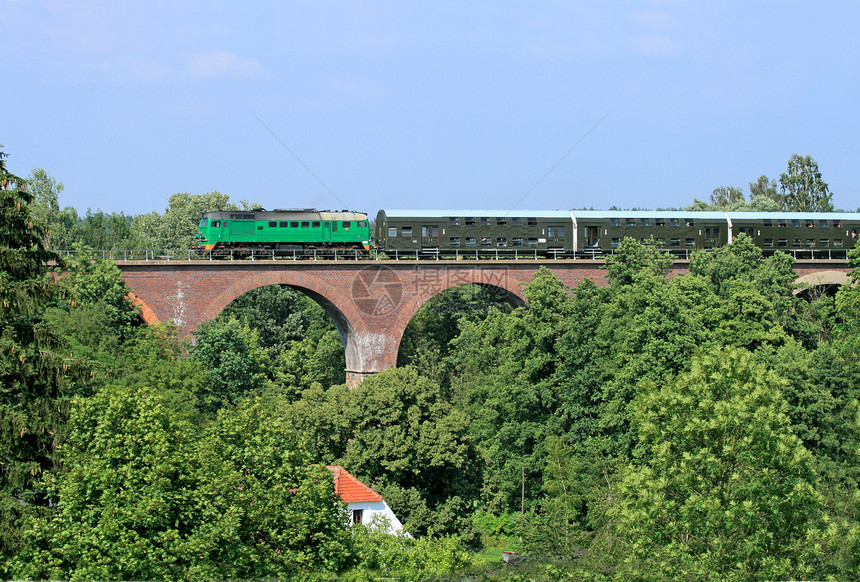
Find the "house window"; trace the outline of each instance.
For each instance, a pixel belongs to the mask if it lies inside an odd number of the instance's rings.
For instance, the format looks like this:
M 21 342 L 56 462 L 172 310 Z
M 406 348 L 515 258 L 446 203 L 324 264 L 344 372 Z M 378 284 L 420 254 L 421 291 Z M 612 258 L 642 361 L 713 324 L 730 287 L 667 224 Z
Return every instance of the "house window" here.
M 363 509 L 354 509 L 352 512 L 352 524 L 363 524 Z

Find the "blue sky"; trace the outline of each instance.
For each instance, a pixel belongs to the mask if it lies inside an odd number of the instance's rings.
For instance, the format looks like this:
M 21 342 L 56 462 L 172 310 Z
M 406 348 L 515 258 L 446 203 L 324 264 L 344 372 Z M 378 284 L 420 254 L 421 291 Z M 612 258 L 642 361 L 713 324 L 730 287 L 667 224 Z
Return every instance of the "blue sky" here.
M 76 1 L 0 0 L 3 85 L 0 134 L 9 169 L 22 176 L 41 166 L 65 186 L 60 205 L 130 214 L 164 210 L 171 193 L 219 191 L 271 207 L 350 208 L 374 213 L 381 208 L 500 208 L 545 209 L 683 206 L 721 186 L 744 186 L 763 174 L 778 179 L 793 152 L 815 158 L 839 208 L 860 208 L 860 35 L 860 1 L 530 1 L 233 2 L 176 0 Z

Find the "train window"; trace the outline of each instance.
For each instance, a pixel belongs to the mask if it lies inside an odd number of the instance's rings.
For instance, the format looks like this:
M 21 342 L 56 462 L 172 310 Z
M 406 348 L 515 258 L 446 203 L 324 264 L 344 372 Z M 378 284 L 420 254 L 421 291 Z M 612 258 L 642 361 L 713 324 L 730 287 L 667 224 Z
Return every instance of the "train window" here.
M 797 238 L 793 238 L 792 241 L 792 247 L 801 247 L 802 243 L 801 244 L 801 239 Z
M 452 247 L 459 247 L 460 245 L 460 237 L 450 237 L 449 240 L 449 245 Z
M 269 227 L 272 228 L 276 228 L 277 226 L 277 222 L 275 221 L 270 221 L 268 224 Z
M 777 226 L 780 227 L 787 227 L 787 221 L 784 219 L 777 219 Z
M 496 224 L 501 226 L 506 225 L 507 225 L 507 219 L 504 217 L 496 217 Z
M 527 220 L 527 226 L 536 226 L 537 224 L 537 219 L 534 217 L 528 217 Z
M 496 246 L 499 247 L 507 247 L 507 238 L 505 237 L 498 237 L 496 240 Z
M 640 221 L 641 226 L 646 227 L 650 227 L 651 222 L 649 218 L 641 218 Z
M 680 226 L 680 219 L 676 218 L 672 218 L 671 220 L 670 218 L 670 225 L 675 227 Z
M 320 228 L 320 222 L 316 221 L 312 222 L 312 228 Z
M 819 225 L 818 223 L 819 228 L 827 228 L 828 226 L 828 221 L 826 220 L 819 220 Z
M 773 239 L 771 238 L 765 238 L 763 242 L 763 246 L 766 248 L 771 248 L 774 246 L 773 243 Z
M 465 242 L 465 246 L 472 246 L 472 247 L 476 246 L 476 238 L 474 237 L 466 237 Z
M 259 226 L 257 226 L 257 230 L 263 230 L 263 226 L 261 225 Z
M 620 219 L 618 218 L 611 218 L 610 221 L 610 225 L 614 227 L 616 227 L 620 226 Z
M 655 218 L 655 226 L 659 227 L 663 227 L 666 226 L 666 219 L 661 218 L 657 218 L 656 220 Z
M 770 219 L 763 219 L 763 227 L 772 227 L 772 220 Z
M 614 248 L 618 247 L 620 242 L 620 239 L 618 238 L 612 238 L 611 241 L 611 247 Z
M 565 234 L 564 233 L 564 226 L 547 226 L 547 234 L 548 238 L 564 238 Z
M 397 227 L 389 227 L 388 230 L 388 237 L 391 238 L 396 238 L 397 236 Z
M 671 238 L 670 241 L 670 246 L 673 247 L 680 247 L 680 238 Z
M 806 222 L 806 227 L 810 228 L 814 228 L 814 220 L 812 219 L 807 219 Z
M 691 218 L 686 218 L 685 220 L 684 218 L 685 226 L 690 227 L 695 226 L 695 220 Z
M 833 247 L 842 248 L 843 246 L 843 239 L 839 238 L 841 239 L 834 239 L 833 242 Z
M 221 226 L 221 221 L 213 221 L 211 224 L 212 227 L 216 227 L 216 228 Z
M 484 246 L 490 246 L 492 242 L 491 237 L 482 237 L 481 240 L 481 245 Z
M 290 227 L 293 228 L 298 228 L 299 226 L 299 222 L 297 221 L 291 221 L 290 223 Z
M 511 222 L 512 226 L 522 226 L 522 218 L 520 217 L 512 217 Z
M 819 244 L 819 245 L 821 248 L 825 248 L 829 247 L 829 239 L 820 239 Z
M 787 239 L 778 239 L 777 244 L 778 247 L 787 247 Z
M 367 222 L 365 221 L 359 221 L 358 223 L 357 221 L 357 226 L 360 227 L 367 227 Z
M 459 217 L 449 217 L 449 226 L 459 226 L 460 224 Z
M 537 238 L 535 238 L 530 237 L 527 241 L 527 245 L 530 247 L 536 247 L 538 246 L 538 242 Z
M 310 224 L 309 221 L 305 221 L 301 222 L 301 228 L 309 228 Z
M 636 222 L 634 218 L 629 218 L 625 219 L 626 226 L 631 227 L 632 227 L 636 225 Z
M 480 220 L 482 226 L 488 226 L 490 225 L 490 221 L 489 217 L 481 217 Z
M 349 221 L 343 221 L 342 224 L 344 230 L 349 230 L 349 229 L 351 226 L 351 222 Z
M 330 223 L 328 221 L 324 221 L 326 222 L 323 222 L 323 227 L 327 229 L 330 228 Z
M 689 238 L 689 237 L 685 239 L 685 245 L 688 249 L 689 248 L 695 247 L 695 239 L 693 238 Z
M 289 226 L 289 222 L 287 221 L 283 221 L 279 222 L 279 227 L 282 228 L 286 228 Z
M 801 223 L 799 219 L 792 219 L 792 227 L 793 227 L 797 228 L 801 226 Z
M 523 239 L 520 237 L 513 237 L 512 240 L 512 246 L 516 247 L 520 247 L 523 246 Z
M 465 220 L 465 224 L 468 225 L 475 225 L 476 223 L 476 221 L 474 217 L 466 217 Z
M 815 244 L 815 243 L 814 239 L 806 239 L 806 246 L 810 248 L 814 248 Z
M 842 226 L 842 222 L 839 220 L 834 220 L 833 223 L 833 227 L 836 228 L 841 228 Z
M 412 234 L 412 227 L 410 226 L 404 226 L 406 227 L 401 227 L 401 236 L 407 238 L 411 238 Z

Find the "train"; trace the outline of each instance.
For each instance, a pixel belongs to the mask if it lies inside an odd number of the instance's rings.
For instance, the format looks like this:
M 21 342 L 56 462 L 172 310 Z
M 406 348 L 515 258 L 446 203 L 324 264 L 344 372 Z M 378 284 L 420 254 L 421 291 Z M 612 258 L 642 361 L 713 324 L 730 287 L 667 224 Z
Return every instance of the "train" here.
M 251 211 L 221 211 L 204 213 L 200 219 L 195 247 L 201 255 L 301 254 L 351 251 L 354 255 L 381 253 L 388 257 L 447 258 L 498 256 L 549 258 L 591 258 L 612 253 L 625 238 L 631 237 L 644 243 L 654 243 L 673 255 L 686 256 L 692 251 L 713 249 L 729 244 L 742 232 L 767 254 L 777 251 L 789 252 L 799 257 L 844 258 L 855 245 L 860 227 L 860 213 L 734 212 L 708 211 L 613 211 L 438 210 L 379 210 L 372 227 L 365 212 L 306 209 L 283 209 L 271 211 L 256 209 Z

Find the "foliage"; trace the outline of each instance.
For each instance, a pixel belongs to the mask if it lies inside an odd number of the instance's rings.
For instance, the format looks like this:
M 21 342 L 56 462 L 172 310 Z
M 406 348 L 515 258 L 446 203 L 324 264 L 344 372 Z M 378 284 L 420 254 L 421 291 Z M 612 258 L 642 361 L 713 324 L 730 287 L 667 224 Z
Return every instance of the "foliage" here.
M 351 530 L 355 564 L 341 579 L 350 580 L 418 580 L 435 579 L 467 572 L 476 565 L 476 559 L 464 548 L 461 540 L 454 536 L 426 537 L 415 539 L 404 534 L 392 535 L 386 533 L 383 524 L 373 524 L 369 526 L 354 526 Z
M 196 342 L 188 349 L 191 358 L 201 363 L 211 376 L 211 390 L 206 399 L 205 409 L 214 411 L 237 402 L 262 386 L 265 379 L 265 353 L 257 346 L 257 335 L 246 325 L 242 325 L 238 320 L 232 319 L 221 325 L 211 322 L 203 323 L 194 333 Z
M 663 276 L 670 270 L 674 260 L 672 256 L 658 248 L 653 239 L 647 244 L 640 244 L 636 239 L 625 237 L 614 254 L 605 259 L 604 267 L 607 271 L 607 278 L 612 286 L 632 284 L 633 280 L 633 275 L 646 268 L 656 275 Z
M 30 207 L 34 197 L 26 190 L 26 182 L 6 170 L 4 153 L 0 150 L 0 516 L 4 525 L 0 532 L 0 556 L 15 553 L 22 542 L 17 525 L 19 517 L 47 503 L 43 485 L 39 481 L 41 474 L 56 464 L 56 445 L 61 435 L 67 412 L 66 380 L 70 376 L 81 377 L 85 372 L 77 362 L 68 358 L 65 344 L 44 316 L 45 309 L 60 299 L 62 290 L 51 277 L 48 264 L 59 259 L 45 248 L 47 232 L 43 225 L 34 220 Z
M 824 182 L 817 163 L 809 155 L 803 156 L 793 153 L 788 162 L 787 171 L 781 174 L 779 180 L 783 209 L 795 212 L 832 212 L 834 208 L 832 201 L 833 196 L 829 189 L 828 183 Z
M 691 370 L 662 387 L 647 382 L 634 404 L 633 420 L 640 442 L 635 460 L 621 471 L 608 509 L 616 535 L 625 540 L 626 563 L 636 572 L 668 578 L 727 579 L 783 579 L 811 575 L 810 554 L 803 554 L 809 531 L 815 531 L 822 500 L 816 489 L 811 457 L 791 428 L 781 396 L 782 382 L 775 374 L 753 363 L 747 351 L 725 349 L 695 356 Z
M 230 413 L 223 411 L 197 440 L 190 421 L 165 405 L 165 400 L 154 390 L 111 387 L 88 399 L 77 399 L 72 415 L 67 445 L 67 471 L 52 476 L 52 490 L 60 500 L 54 515 L 31 520 L 28 534 L 34 541 L 33 547 L 12 562 L 14 576 L 73 580 L 174 579 L 204 580 L 295 576 L 307 572 L 339 569 L 349 548 L 344 513 L 337 501 L 330 473 L 323 467 L 310 466 L 307 456 L 281 422 L 262 417 L 258 406 L 251 402 Z
M 412 367 L 389 369 L 366 379 L 352 391 L 345 386 L 335 386 L 325 391 L 317 384 L 305 392 L 302 399 L 284 408 L 283 413 L 297 432 L 306 435 L 316 462 L 341 465 L 365 483 L 378 489 L 409 532 L 417 535 L 450 533 L 459 529 L 464 535 L 469 533 L 465 502 L 475 497 L 480 480 L 480 464 L 468 436 L 469 419 L 466 415 L 452 406 L 443 396 L 437 383 L 419 376 Z

